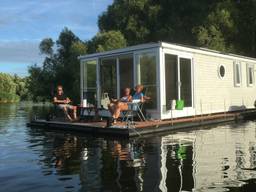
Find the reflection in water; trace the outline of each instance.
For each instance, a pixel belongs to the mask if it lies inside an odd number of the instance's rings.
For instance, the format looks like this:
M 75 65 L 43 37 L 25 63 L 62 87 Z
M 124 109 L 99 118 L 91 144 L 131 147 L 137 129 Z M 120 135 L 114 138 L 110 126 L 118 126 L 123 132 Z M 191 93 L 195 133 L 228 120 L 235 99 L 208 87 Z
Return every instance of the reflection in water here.
M 94 191 L 229 191 L 255 191 L 256 185 L 256 122 L 250 122 L 239 124 L 233 124 L 212 128 L 196 130 L 188 132 L 179 132 L 164 136 L 156 136 L 126 140 L 106 138 L 97 138 L 80 134 L 27 128 L 25 125 L 29 117 L 35 110 L 41 112 L 39 108 L 27 108 L 23 106 L 0 106 L 0 184 L 3 191 Z

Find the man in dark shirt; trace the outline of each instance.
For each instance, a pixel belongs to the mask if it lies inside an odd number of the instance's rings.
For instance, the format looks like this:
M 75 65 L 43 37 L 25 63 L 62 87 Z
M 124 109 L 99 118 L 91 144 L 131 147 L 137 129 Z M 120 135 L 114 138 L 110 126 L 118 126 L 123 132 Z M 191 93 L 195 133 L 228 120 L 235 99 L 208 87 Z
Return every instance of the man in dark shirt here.
M 59 108 L 63 110 L 67 118 L 71 121 L 76 120 L 77 118 L 77 114 L 76 116 L 77 111 L 77 107 L 70 104 L 71 102 L 71 100 L 67 97 L 64 95 L 63 88 L 60 84 L 58 87 L 57 85 L 57 93 L 54 97 L 53 99 L 54 105 L 55 103 L 58 107 Z M 73 120 L 69 114 L 69 111 L 72 111 L 73 113 Z

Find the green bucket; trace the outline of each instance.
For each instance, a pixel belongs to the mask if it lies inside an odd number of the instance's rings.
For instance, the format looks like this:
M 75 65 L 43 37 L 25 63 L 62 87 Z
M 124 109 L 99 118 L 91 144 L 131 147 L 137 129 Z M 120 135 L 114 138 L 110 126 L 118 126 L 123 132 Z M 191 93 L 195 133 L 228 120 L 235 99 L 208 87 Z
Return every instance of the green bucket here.
M 183 110 L 184 106 L 184 100 L 177 100 L 176 103 L 176 108 L 175 106 L 176 110 Z

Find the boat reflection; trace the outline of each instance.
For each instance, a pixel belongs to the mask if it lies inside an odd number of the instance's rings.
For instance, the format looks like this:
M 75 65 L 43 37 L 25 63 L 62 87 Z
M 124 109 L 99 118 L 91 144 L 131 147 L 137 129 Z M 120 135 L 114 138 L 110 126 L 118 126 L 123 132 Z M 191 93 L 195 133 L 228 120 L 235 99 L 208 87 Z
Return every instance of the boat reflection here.
M 256 131 L 254 121 L 236 126 L 235 124 L 227 125 L 209 129 L 196 130 L 188 132 L 180 132 L 166 136 L 158 136 L 128 140 L 106 139 L 73 135 L 63 135 L 57 137 L 54 133 L 45 135 L 45 139 L 48 140 L 43 146 L 47 148 L 47 152 L 43 154 L 44 158 L 43 162 L 49 162 L 49 158 L 54 163 L 55 167 L 51 167 L 57 175 L 79 176 L 80 182 L 80 191 L 225 191 L 233 189 L 242 188 L 250 189 L 251 185 L 255 187 L 255 183 L 250 181 L 256 178 Z M 52 146 L 49 146 L 49 141 L 52 140 Z M 47 153 L 52 150 L 52 154 Z

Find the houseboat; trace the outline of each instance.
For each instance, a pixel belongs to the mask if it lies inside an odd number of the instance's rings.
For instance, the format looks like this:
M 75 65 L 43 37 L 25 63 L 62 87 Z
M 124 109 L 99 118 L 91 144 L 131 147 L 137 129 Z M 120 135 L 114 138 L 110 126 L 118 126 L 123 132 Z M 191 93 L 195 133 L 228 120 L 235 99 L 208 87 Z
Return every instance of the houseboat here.
M 94 133 L 113 134 L 130 136 L 168 131 L 183 128 L 193 127 L 236 120 L 240 117 L 254 116 L 255 112 L 254 107 L 256 90 L 255 79 L 255 71 L 256 59 L 248 57 L 216 51 L 198 47 L 187 46 L 162 42 L 157 42 L 133 46 L 104 52 L 85 55 L 79 57 L 80 62 L 81 92 L 81 102 L 84 108 L 91 109 L 82 111 L 82 116 L 95 116 L 106 117 L 111 116 L 106 108 L 110 98 L 121 98 L 122 90 L 127 87 L 132 88 L 139 84 L 144 85 L 144 94 L 150 98 L 149 102 L 144 104 L 144 108 L 143 112 L 147 120 L 142 122 L 138 121 L 131 127 L 125 121 L 112 127 L 106 127 L 106 122 L 102 121 L 96 122 L 84 122 L 72 123 L 53 121 L 37 120 L 30 123 L 30 125 L 68 129 Z
M 81 101 L 87 98 L 87 102 L 100 107 L 105 103 L 106 96 L 114 98 L 120 98 L 121 90 L 126 87 L 134 87 L 138 84 L 144 85 L 146 94 L 151 98 L 150 103 L 145 106 L 146 115 L 151 118 L 160 120 L 225 112 L 238 111 L 254 108 L 254 104 L 256 91 L 254 71 L 256 59 L 233 54 L 229 54 L 203 48 L 199 48 L 167 43 L 163 42 L 157 43 L 149 43 L 105 52 L 86 55 L 79 57 L 81 64 Z

